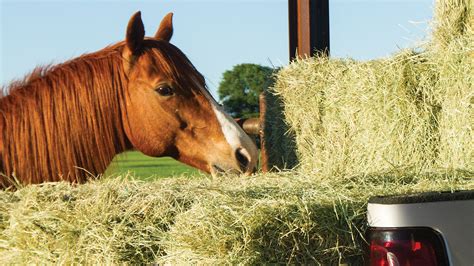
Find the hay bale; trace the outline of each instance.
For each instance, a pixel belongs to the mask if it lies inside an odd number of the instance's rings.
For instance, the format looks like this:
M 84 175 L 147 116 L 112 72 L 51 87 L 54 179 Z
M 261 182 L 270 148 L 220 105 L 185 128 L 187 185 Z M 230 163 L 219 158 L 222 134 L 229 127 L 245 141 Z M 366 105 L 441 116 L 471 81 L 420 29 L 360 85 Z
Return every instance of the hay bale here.
M 186 198 L 181 198 L 182 194 L 174 197 L 174 189 L 167 186 L 159 189 L 159 193 L 155 194 L 156 188 L 152 183 L 122 181 L 118 179 L 97 183 L 91 183 L 79 186 L 64 183 L 46 184 L 39 186 L 29 186 L 14 192 L 1 192 L 2 204 L 0 208 L 0 264 L 43 264 L 48 263 L 75 264 L 94 263 L 105 264 L 126 262 L 135 264 L 153 262 L 156 257 L 165 254 L 159 241 L 167 230 L 175 215 L 181 208 L 185 208 L 189 203 Z
M 435 19 L 433 23 L 434 28 L 432 41 L 428 46 L 427 53 L 431 53 L 432 64 L 436 69 L 437 75 L 436 98 L 441 107 L 439 118 L 439 155 L 437 165 L 448 168 L 473 169 L 474 165 L 474 134 L 473 130 L 474 116 L 474 0 L 451 0 L 449 1 L 437 1 L 435 8 Z
M 130 180 L 108 179 L 81 185 L 62 183 L 28 186 L 15 192 L 0 191 L 0 264 L 23 264 L 27 263 L 46 264 L 66 263 L 93 264 L 147 264 L 151 263 L 170 264 L 196 263 L 203 264 L 312 264 L 333 265 L 344 261 L 362 265 L 364 244 L 363 235 L 366 225 L 365 209 L 368 197 L 376 195 L 400 194 L 438 190 L 474 189 L 474 172 L 418 173 L 399 171 L 346 178 L 332 179 L 304 175 L 293 172 L 258 175 L 247 177 L 228 176 L 218 180 L 197 177 L 193 179 L 182 178 L 147 182 Z
M 447 168 L 467 169 L 471 170 L 474 169 L 474 39 L 468 44 L 463 42 L 467 40 L 465 39 L 452 43 L 448 46 L 444 48 L 444 52 L 436 53 L 433 57 L 433 64 L 437 69 L 436 100 L 441 108 L 439 113 L 438 128 L 439 136 L 437 166 Z
M 456 42 L 461 39 L 468 39 L 472 43 L 474 36 L 474 2 L 471 0 L 450 0 L 446 1 L 436 1 L 434 12 L 434 19 L 432 23 L 433 31 L 433 37 L 430 45 L 441 50 L 445 48 L 454 42 Z
M 436 110 L 432 104 L 433 86 L 433 73 L 423 62 L 423 57 L 418 54 L 406 52 L 391 59 L 385 59 L 366 62 L 358 62 L 351 60 L 332 60 L 322 57 L 296 62 L 289 67 L 281 71 L 275 89 L 285 102 L 285 116 L 295 133 L 301 171 L 319 173 L 325 176 L 337 175 L 366 174 L 379 171 L 387 171 L 394 168 L 414 167 L 421 169 L 428 169 L 433 166 L 435 154 L 432 136 L 435 131 L 432 120 L 436 119 Z
M 341 259 L 357 257 L 358 262 L 361 258 L 361 241 L 356 242 L 353 238 L 360 240 L 361 236 L 356 230 L 364 226 L 364 203 L 351 204 L 346 198 L 331 197 L 323 192 L 327 185 L 315 186 L 304 178 L 282 174 L 280 175 L 255 177 L 259 180 L 233 180 L 232 185 L 238 185 L 239 189 L 232 189 L 228 182 L 219 185 L 219 189 L 214 191 L 212 197 L 208 197 L 177 217 L 175 225 L 170 229 L 168 255 L 159 262 L 175 264 L 189 263 L 220 264 L 242 264 L 249 265 L 275 263 L 280 264 L 333 264 Z M 354 208 L 346 208 L 350 203 Z
M 420 49 L 403 51 L 389 58 L 360 62 L 348 59 L 331 59 L 319 57 L 296 61 L 280 71 L 274 89 L 283 102 L 285 118 L 295 136 L 300 170 L 306 173 L 319 173 L 325 176 L 348 176 L 400 168 L 410 168 L 422 171 L 438 167 L 465 169 L 470 171 L 474 170 L 474 134 L 473 130 L 474 74 L 474 35 L 472 29 L 473 14 L 472 1 L 443 1 L 438 8 L 438 26 L 434 34 L 435 38 L 432 43 Z

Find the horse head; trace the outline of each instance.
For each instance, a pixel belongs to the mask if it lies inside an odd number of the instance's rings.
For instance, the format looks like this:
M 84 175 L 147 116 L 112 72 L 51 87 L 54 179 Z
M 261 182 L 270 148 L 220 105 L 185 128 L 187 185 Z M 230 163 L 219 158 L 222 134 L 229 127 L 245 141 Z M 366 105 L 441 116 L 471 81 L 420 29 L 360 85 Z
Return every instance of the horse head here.
M 165 16 L 156 33 L 153 37 L 146 37 L 140 11 L 130 18 L 126 32 L 126 39 L 123 45 L 122 55 L 125 74 L 128 81 L 124 93 L 124 100 L 121 107 L 122 117 L 125 133 L 132 146 L 147 155 L 156 157 L 163 156 L 170 156 L 184 163 L 209 173 L 215 174 L 219 172 L 232 172 L 249 173 L 253 172 L 257 164 L 258 152 L 254 143 L 249 137 L 222 108 L 207 91 L 204 78 L 180 50 L 170 42 L 173 33 L 172 18 L 172 13 Z

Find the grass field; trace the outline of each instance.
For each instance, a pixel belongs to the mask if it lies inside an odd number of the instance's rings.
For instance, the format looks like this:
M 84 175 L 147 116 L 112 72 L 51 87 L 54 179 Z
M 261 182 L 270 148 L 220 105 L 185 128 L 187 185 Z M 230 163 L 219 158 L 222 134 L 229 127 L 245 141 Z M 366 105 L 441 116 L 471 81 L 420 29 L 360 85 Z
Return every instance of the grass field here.
M 117 155 L 103 176 L 114 176 L 129 173 L 133 176 L 145 180 L 175 176 L 179 176 L 185 174 L 189 175 L 198 173 L 200 171 L 196 169 L 183 164 L 169 157 L 155 158 L 147 156 L 140 152 L 136 151 L 130 151 Z

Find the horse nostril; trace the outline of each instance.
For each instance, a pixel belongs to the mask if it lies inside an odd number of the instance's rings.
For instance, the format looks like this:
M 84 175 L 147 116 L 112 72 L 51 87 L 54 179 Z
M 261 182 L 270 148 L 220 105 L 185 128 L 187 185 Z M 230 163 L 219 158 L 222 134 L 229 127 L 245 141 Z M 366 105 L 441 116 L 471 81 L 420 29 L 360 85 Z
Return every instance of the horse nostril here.
M 239 162 L 240 170 L 241 168 L 242 172 L 246 172 L 247 169 L 249 164 L 249 161 L 248 156 L 242 151 L 246 151 L 242 148 L 237 148 L 235 152 L 235 156 L 237 160 Z

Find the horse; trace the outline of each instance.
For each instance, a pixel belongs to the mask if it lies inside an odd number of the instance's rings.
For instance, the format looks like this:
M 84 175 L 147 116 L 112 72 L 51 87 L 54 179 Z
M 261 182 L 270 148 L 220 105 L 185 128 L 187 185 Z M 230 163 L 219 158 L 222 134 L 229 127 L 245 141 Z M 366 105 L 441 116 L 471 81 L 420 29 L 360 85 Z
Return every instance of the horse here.
M 98 51 L 86 54 L 57 65 L 38 67 L 22 80 L 14 82 L 2 89 L 6 92 L 0 99 L 0 186 L 6 188 L 16 182 L 23 184 L 36 184 L 46 182 L 67 181 L 73 183 L 84 183 L 92 177 L 98 177 L 103 173 L 116 154 L 133 149 L 154 157 L 168 156 L 213 175 L 228 172 L 243 174 L 254 173 L 259 153 L 254 143 L 247 135 L 213 98 L 207 89 L 204 78 L 180 49 L 169 42 L 173 34 L 172 13 L 167 14 L 162 20 L 154 37 L 146 37 L 140 10 L 129 19 L 124 40 L 106 47 Z

